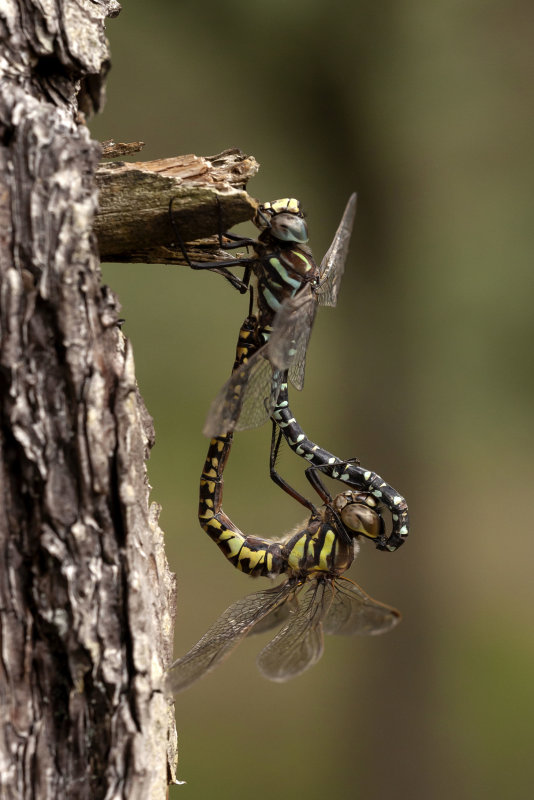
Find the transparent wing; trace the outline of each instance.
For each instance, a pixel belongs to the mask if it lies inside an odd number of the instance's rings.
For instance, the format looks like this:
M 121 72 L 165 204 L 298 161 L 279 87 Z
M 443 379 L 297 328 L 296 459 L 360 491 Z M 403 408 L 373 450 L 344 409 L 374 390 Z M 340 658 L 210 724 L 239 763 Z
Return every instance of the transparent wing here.
M 173 663 L 166 675 L 166 687 L 170 693 L 178 693 L 206 674 L 225 659 L 237 645 L 258 623 L 284 603 L 294 589 L 294 582 L 287 581 L 278 586 L 249 595 L 232 604 L 216 621 L 193 648 L 184 656 Z
M 357 196 L 353 193 L 349 199 L 334 238 L 320 265 L 320 281 L 317 293 L 319 304 L 327 306 L 336 306 L 341 279 L 344 271 L 353 226 L 355 217 Z
M 324 620 L 324 629 L 326 634 L 351 635 L 375 635 L 387 632 L 397 625 L 401 618 L 401 613 L 394 608 L 375 600 L 368 595 L 356 584 L 345 578 L 339 578 L 334 581 L 334 596 Z
M 291 595 L 271 612 L 270 612 L 257 623 L 254 626 L 249 633 L 249 635 L 254 635 L 267 632 L 277 627 L 281 626 L 298 607 L 298 605 L 293 595 Z
M 210 437 L 221 436 L 236 430 L 243 430 L 261 425 L 268 419 L 277 399 L 282 376 L 274 373 L 268 355 L 267 344 L 262 347 L 242 365 L 234 371 L 211 404 L 203 431 L 205 435 Z
M 303 389 L 306 354 L 317 307 L 317 302 L 314 289 L 308 284 L 294 297 L 286 300 L 277 313 L 273 322 L 273 330 L 267 344 L 269 359 L 278 370 L 288 370 L 290 382 L 299 390 Z
M 315 664 L 321 657 L 323 650 L 323 634 L 321 622 L 332 598 L 331 582 L 322 580 L 313 580 L 303 597 L 299 599 L 298 610 L 291 613 L 288 622 L 274 638 L 260 653 L 257 660 L 258 668 L 263 676 L 273 681 L 282 682 L 297 676 Z

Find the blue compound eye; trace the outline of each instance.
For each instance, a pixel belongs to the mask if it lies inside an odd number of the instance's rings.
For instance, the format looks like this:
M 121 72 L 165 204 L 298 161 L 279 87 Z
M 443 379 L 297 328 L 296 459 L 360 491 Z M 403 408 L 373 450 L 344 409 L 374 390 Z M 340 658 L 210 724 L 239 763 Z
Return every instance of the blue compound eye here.
M 308 230 L 305 220 L 301 217 L 291 213 L 281 213 L 273 216 L 271 223 L 271 234 L 277 239 L 281 241 L 303 243 L 308 242 Z

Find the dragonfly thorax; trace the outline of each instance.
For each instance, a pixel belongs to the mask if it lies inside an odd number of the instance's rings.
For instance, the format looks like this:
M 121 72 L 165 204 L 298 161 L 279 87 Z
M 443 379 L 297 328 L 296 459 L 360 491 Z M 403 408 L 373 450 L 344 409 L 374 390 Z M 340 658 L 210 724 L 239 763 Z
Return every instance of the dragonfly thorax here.
M 302 577 L 323 573 L 332 577 L 340 575 L 350 567 L 358 550 L 358 546 L 354 547 L 354 539 L 347 530 L 340 537 L 338 517 L 329 506 L 323 506 L 318 515 L 310 519 L 305 528 L 298 531 L 285 542 L 282 551 L 282 556 L 286 561 L 289 571 Z

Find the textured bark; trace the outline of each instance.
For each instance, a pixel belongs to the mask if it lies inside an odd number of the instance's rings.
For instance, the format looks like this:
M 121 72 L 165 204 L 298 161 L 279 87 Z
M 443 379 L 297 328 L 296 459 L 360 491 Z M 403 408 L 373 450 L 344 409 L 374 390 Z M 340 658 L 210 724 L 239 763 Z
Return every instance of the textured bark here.
M 93 798 L 165 798 L 168 777 L 173 777 L 175 734 L 171 708 L 161 690 L 161 677 L 171 658 L 175 580 L 168 570 L 155 507 L 149 508 L 145 461 L 154 436 L 151 422 L 137 390 L 131 348 L 117 324 L 118 305 L 112 293 L 101 286 L 98 254 L 92 226 L 97 207 L 95 175 L 101 148 L 91 140 L 78 109 L 98 109 L 109 59 L 103 19 L 119 11 L 114 0 L 63 0 L 45 4 L 24 0 L 2 0 L 0 7 L 0 638 L 0 797 L 5 798 Z
M 101 143 L 101 152 L 102 158 L 111 159 L 119 157 L 119 156 L 132 154 L 143 149 L 145 142 L 140 141 L 128 143 L 117 143 L 113 140 L 108 140 Z
M 193 155 L 179 156 L 147 162 L 117 162 L 101 165 L 96 173 L 99 190 L 99 212 L 94 224 L 102 261 L 185 264 L 181 249 L 171 245 L 175 238 L 169 215 L 169 201 L 173 199 L 173 215 L 178 223 L 181 237 L 189 243 L 188 252 L 193 260 L 233 259 L 229 253 L 216 249 L 218 237 L 202 240 L 202 238 L 227 229 L 240 222 L 253 218 L 258 205 L 244 190 L 245 183 L 258 171 L 258 165 L 254 158 L 234 148 L 215 156 L 201 157 Z

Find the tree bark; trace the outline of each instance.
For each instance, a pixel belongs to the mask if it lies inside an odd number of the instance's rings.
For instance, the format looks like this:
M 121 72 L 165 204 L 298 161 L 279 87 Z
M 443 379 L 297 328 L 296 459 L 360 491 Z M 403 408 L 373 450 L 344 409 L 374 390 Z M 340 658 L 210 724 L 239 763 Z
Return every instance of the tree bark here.
M 99 190 L 99 212 L 94 224 L 102 261 L 182 264 L 186 263 L 180 249 L 177 245 L 169 213 L 169 204 L 172 198 L 172 213 L 178 225 L 181 237 L 188 242 L 188 254 L 193 261 L 233 259 L 227 251 L 217 249 L 217 232 L 226 230 L 236 224 L 253 218 L 258 205 L 244 190 L 247 182 L 258 170 L 257 160 L 233 148 L 215 156 L 201 157 L 194 155 L 179 156 L 147 162 L 117 162 L 101 164 L 97 172 L 97 183 Z
M 117 324 L 118 304 L 113 294 L 101 285 L 99 258 L 92 227 L 97 207 L 96 172 L 101 150 L 90 138 L 79 111 L 99 110 L 109 59 L 103 19 L 120 11 L 116 0 L 60 0 L 52 4 L 35 4 L 30 0 L 2 0 L 0 7 L 0 490 L 0 705 L 0 794 L 2 798 L 70 798 L 165 798 L 168 778 L 174 778 L 175 734 L 172 709 L 161 690 L 161 677 L 171 658 L 174 609 L 174 578 L 167 568 L 156 506 L 150 507 L 145 461 L 153 439 L 152 423 L 137 390 L 131 348 Z

